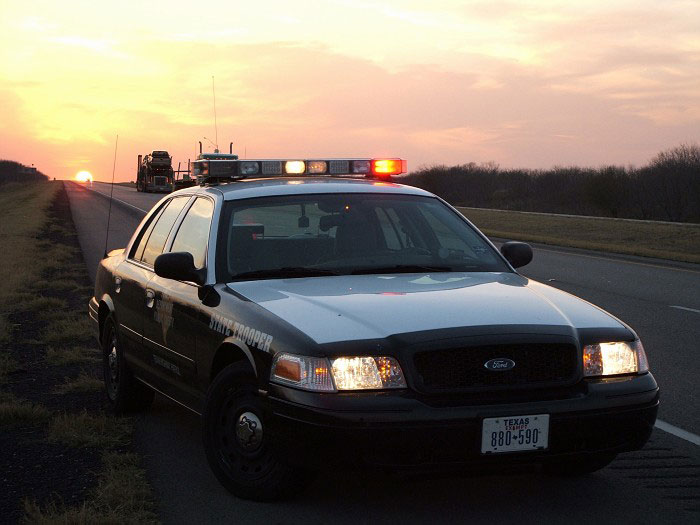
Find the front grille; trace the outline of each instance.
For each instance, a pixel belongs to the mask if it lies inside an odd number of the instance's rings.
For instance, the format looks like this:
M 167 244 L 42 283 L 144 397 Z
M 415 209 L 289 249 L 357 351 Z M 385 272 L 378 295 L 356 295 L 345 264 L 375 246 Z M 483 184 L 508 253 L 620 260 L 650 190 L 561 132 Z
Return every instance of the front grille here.
M 417 374 L 417 385 L 419 389 L 428 392 L 466 391 L 493 388 L 500 389 L 537 387 L 566 384 L 574 380 L 578 369 L 578 359 L 576 346 L 572 344 L 556 343 L 533 343 L 531 344 L 503 344 L 465 347 L 417 352 L 414 356 L 414 363 Z M 509 370 L 492 371 L 485 368 L 484 364 L 488 361 L 496 358 L 507 358 L 515 362 L 515 367 Z
M 154 179 L 155 185 L 159 186 L 163 186 L 167 184 L 167 177 L 163 176 L 155 176 Z

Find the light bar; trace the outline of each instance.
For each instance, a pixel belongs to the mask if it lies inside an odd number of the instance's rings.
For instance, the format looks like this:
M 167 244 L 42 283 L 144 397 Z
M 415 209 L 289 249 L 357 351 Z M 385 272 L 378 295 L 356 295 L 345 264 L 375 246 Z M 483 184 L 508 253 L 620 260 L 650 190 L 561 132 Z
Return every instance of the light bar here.
M 406 160 L 394 158 L 392 159 L 314 159 L 310 160 L 294 159 L 255 159 L 233 160 L 206 159 L 195 161 L 202 166 L 198 168 L 202 183 L 213 180 L 224 182 L 247 178 L 262 177 L 290 176 L 297 175 L 343 177 L 387 179 L 394 175 L 405 173 L 407 169 Z

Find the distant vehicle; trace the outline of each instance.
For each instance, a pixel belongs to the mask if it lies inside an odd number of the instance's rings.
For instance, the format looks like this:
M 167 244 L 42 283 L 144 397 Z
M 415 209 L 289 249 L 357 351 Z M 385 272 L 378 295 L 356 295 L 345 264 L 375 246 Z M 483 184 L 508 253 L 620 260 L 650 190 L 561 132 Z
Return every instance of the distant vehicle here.
M 174 171 L 175 176 L 173 182 L 173 191 L 176 191 L 196 185 L 196 179 L 192 176 L 191 171 L 191 165 L 188 159 L 188 170 L 180 170 L 180 165 L 178 162 L 178 170 Z
M 139 155 L 138 160 L 136 189 L 140 192 L 169 192 L 173 191 L 174 174 L 172 166 L 172 158 L 167 151 L 155 150 L 151 153 L 144 156 Z
M 660 392 L 639 339 L 631 328 L 605 311 L 562 291 L 528 279 L 515 270 L 532 260 L 532 248 L 523 242 L 506 242 L 499 251 L 476 227 L 446 202 L 427 191 L 394 183 L 389 176 L 407 171 L 401 159 L 290 159 L 242 160 L 203 158 L 202 185 L 167 195 L 147 214 L 125 249 L 111 252 L 99 265 L 89 313 L 102 350 L 104 378 L 109 399 L 117 413 L 146 409 L 157 390 L 203 417 L 203 446 L 211 469 L 227 490 L 244 499 L 271 500 L 303 487 L 316 469 L 332 469 L 341 474 L 347 467 L 467 471 L 477 466 L 542 465 L 550 475 L 582 475 L 605 467 L 619 453 L 642 448 L 654 429 Z
M 212 181 L 217 180 L 227 181 L 237 177 L 238 171 L 238 155 L 232 153 L 233 143 L 230 143 L 230 154 L 222 153 L 217 149 L 210 153 L 202 153 L 202 144 L 200 141 L 200 152 L 196 160 L 191 163 L 191 175 L 199 186 L 206 180 Z

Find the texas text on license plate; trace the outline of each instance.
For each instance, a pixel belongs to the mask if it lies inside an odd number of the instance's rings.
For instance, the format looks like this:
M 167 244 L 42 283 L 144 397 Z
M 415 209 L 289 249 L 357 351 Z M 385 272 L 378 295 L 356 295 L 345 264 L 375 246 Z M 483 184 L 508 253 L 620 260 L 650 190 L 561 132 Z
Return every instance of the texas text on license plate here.
M 512 416 L 494 418 L 487 418 L 483 419 L 481 453 L 483 454 L 522 451 L 542 450 L 548 448 L 549 420 L 549 414 L 540 414 L 536 415 Z

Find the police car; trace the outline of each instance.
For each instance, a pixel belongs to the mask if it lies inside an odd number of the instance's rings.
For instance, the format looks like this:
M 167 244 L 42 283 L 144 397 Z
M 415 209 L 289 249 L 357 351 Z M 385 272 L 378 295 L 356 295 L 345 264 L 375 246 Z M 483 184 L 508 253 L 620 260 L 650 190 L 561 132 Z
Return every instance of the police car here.
M 536 464 L 555 474 L 583 474 L 605 467 L 618 453 L 641 448 L 650 436 L 656 417 L 660 394 L 639 338 L 629 326 L 594 305 L 520 275 L 515 269 L 530 262 L 533 250 L 525 243 L 507 242 L 498 251 L 480 231 L 446 202 L 423 190 L 392 182 L 392 176 L 406 171 L 401 159 L 305 160 L 226 160 L 226 166 L 203 167 L 203 185 L 167 195 L 147 214 L 125 249 L 113 251 L 100 263 L 89 310 L 104 357 L 104 378 L 109 399 L 118 413 L 146 409 L 157 391 L 203 417 L 203 442 L 210 466 L 222 484 L 238 497 L 268 501 L 301 488 L 319 468 L 399 468 L 467 470 L 484 465 Z

